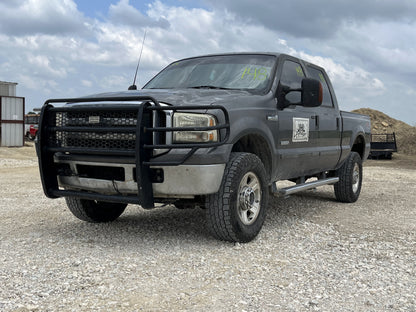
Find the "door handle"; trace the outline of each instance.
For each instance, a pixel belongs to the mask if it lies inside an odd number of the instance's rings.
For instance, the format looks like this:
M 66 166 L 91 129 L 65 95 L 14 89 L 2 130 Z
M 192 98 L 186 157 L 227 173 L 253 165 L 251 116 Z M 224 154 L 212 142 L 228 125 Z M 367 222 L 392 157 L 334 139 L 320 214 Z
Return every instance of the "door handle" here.
M 278 115 L 276 114 L 274 115 L 267 115 L 267 117 L 266 117 L 268 121 L 278 121 Z
M 319 128 L 319 116 L 317 115 L 313 115 L 315 116 L 310 116 L 312 117 L 310 118 L 315 120 L 315 124 L 316 128 Z

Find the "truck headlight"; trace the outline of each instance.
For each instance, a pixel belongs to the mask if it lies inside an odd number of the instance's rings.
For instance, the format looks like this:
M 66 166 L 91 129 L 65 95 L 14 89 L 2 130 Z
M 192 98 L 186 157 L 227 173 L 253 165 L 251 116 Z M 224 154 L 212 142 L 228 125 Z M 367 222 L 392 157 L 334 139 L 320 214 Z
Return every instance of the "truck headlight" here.
M 216 126 L 217 122 L 214 116 L 207 114 L 185 113 L 175 113 L 173 117 L 173 127 L 187 127 L 191 128 L 204 127 L 211 127 Z M 217 142 L 218 138 L 218 130 L 199 131 L 191 130 L 189 131 L 173 131 L 173 142 L 177 143 L 181 143 L 194 142 L 200 143 Z

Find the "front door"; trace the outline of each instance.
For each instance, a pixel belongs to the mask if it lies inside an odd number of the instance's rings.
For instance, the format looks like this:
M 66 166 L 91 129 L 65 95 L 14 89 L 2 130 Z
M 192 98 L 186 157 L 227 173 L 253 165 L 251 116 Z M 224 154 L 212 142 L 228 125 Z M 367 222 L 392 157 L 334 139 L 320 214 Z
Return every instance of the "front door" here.
M 316 150 L 316 146 L 318 137 L 316 117 L 316 108 L 304 107 L 300 105 L 291 105 L 279 111 L 278 134 L 278 175 L 280 179 L 287 179 L 310 174 L 316 172 L 317 162 L 319 158 L 319 151 Z M 300 89 L 302 80 L 306 76 L 301 64 L 293 60 L 284 60 L 280 78 L 280 86 L 286 86 L 292 89 Z M 292 103 L 301 103 L 301 92 L 291 92 L 286 95 L 286 100 Z

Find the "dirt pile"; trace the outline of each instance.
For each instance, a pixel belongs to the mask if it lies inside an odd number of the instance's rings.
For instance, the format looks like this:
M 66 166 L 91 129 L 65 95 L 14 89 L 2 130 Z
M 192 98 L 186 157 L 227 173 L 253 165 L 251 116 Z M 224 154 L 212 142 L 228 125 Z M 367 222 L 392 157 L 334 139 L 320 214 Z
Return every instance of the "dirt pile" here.
M 367 108 L 362 108 L 353 111 L 353 112 L 363 114 L 370 116 L 372 125 L 372 133 L 374 134 L 395 133 L 399 153 L 411 155 L 416 155 L 416 127 L 413 127 L 401 121 L 395 119 L 379 111 Z

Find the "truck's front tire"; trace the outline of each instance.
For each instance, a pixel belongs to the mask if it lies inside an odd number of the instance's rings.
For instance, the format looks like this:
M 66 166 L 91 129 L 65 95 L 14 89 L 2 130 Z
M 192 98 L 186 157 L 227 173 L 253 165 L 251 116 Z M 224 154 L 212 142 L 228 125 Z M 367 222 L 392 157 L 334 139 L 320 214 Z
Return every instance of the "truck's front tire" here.
M 343 165 L 336 171 L 336 175 L 339 177 L 339 181 L 334 186 L 335 195 L 337 200 L 341 202 L 350 203 L 356 202 L 360 194 L 362 183 L 362 160 L 359 154 L 355 152 L 351 152 L 347 159 L 345 161 Z
M 248 153 L 232 153 L 229 161 L 226 166 L 222 182 L 219 191 L 215 194 L 207 196 L 206 205 L 207 219 L 208 225 L 214 237 L 222 240 L 234 242 L 248 242 L 254 239 L 262 228 L 266 215 L 266 209 L 268 205 L 268 192 L 265 168 L 260 160 L 256 155 Z
M 108 222 L 116 220 L 124 211 L 127 205 L 127 204 L 118 203 L 102 202 L 91 200 L 82 199 L 75 197 L 65 197 L 66 202 L 69 209 L 72 213 L 76 217 L 81 220 L 89 222 L 96 223 Z

